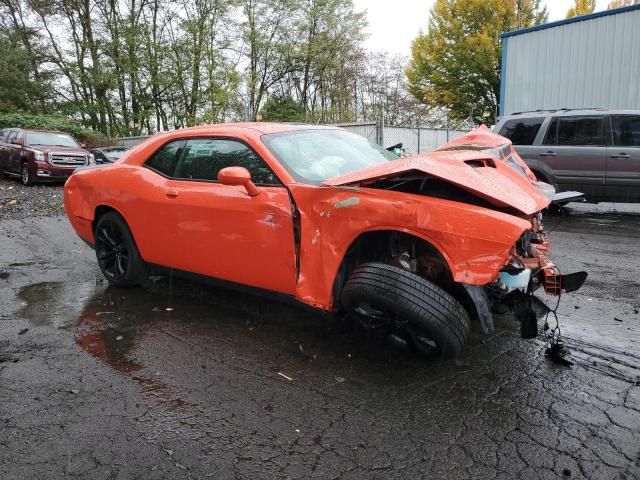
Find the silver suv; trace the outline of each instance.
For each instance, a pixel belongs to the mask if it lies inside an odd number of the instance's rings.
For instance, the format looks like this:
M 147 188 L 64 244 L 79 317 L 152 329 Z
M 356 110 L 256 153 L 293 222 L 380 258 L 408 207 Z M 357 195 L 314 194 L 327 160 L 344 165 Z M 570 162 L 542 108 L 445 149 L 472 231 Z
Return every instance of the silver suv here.
M 558 191 L 577 190 L 583 192 L 589 201 L 640 202 L 640 111 L 592 109 L 561 109 L 557 110 L 542 110 L 516 113 L 501 118 L 493 131 L 510 139 L 519 154 L 540 180 L 552 184 Z

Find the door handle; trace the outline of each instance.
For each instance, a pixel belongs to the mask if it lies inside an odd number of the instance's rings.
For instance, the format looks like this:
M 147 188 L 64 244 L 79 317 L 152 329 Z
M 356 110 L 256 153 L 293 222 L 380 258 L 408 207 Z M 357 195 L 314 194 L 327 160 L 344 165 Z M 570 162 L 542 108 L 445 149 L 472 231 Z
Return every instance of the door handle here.
M 557 155 L 556 153 L 552 151 L 550 151 L 546 152 L 540 153 L 540 156 L 545 157 L 556 157 Z
M 169 189 L 165 191 L 165 195 L 169 198 L 175 198 L 179 195 L 179 191 L 175 189 Z
M 625 153 L 622 153 L 618 154 L 610 155 L 610 158 L 630 158 L 630 155 Z

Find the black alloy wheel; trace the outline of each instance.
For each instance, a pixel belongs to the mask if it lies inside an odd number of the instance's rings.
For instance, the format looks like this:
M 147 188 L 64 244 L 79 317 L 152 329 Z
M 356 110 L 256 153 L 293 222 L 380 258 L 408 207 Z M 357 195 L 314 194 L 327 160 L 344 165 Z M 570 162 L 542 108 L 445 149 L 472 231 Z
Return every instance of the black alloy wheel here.
M 104 275 L 110 284 L 125 287 L 138 285 L 146 279 L 146 267 L 141 257 L 129 228 L 123 218 L 115 212 L 107 212 L 98 221 L 95 230 L 95 247 L 98 263 Z

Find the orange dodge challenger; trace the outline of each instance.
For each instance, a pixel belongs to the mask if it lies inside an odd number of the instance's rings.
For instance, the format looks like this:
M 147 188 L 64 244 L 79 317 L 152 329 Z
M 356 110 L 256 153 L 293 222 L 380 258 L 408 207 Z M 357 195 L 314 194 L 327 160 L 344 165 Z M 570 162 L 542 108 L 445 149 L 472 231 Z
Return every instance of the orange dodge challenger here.
M 72 225 L 80 237 L 95 249 L 99 266 L 111 285 L 130 286 L 142 283 L 150 271 L 169 270 L 279 294 L 324 311 L 349 313 L 367 326 L 385 331 L 416 351 L 452 357 L 460 352 L 468 336 L 471 319 L 478 319 L 486 333 L 493 332 L 493 309 L 509 307 L 521 323 L 524 338 L 538 335 L 534 290 L 541 287 L 552 296 L 581 287 L 587 274 L 562 275 L 548 257 L 549 241 L 543 230 L 541 211 L 550 204 L 530 177 L 487 151 L 458 149 L 401 158 L 363 138 L 333 127 L 258 123 L 201 126 L 159 134 L 137 146 L 112 165 L 77 170 L 65 184 L 65 209 Z M 494 134 L 496 147 L 509 141 Z

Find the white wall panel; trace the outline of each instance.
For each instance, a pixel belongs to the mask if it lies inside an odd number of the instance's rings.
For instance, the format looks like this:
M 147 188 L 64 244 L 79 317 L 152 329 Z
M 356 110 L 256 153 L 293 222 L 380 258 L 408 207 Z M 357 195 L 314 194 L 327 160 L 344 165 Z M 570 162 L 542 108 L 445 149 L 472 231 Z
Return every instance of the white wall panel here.
M 541 29 L 504 37 L 503 41 L 506 46 L 504 76 L 504 98 L 500 114 L 540 109 L 575 108 L 595 107 L 617 109 L 640 109 L 640 8 Z

